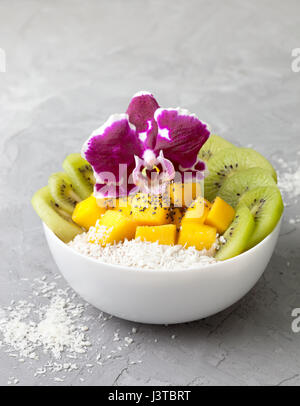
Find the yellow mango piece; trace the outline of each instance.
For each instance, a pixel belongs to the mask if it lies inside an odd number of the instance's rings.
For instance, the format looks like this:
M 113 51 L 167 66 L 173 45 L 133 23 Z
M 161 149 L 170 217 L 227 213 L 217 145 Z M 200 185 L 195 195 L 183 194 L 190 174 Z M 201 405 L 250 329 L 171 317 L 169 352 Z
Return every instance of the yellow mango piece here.
M 193 246 L 197 249 L 200 250 L 206 249 L 209 250 L 215 242 L 217 237 L 217 232 L 216 228 L 208 226 L 203 224 L 191 223 L 184 223 L 181 227 L 178 238 L 178 244 L 188 247 Z
M 235 211 L 229 204 L 219 197 L 216 197 L 215 201 L 214 201 L 206 219 L 205 224 L 212 226 L 216 228 L 219 234 L 223 234 L 227 229 L 233 220 L 235 215 Z
M 130 215 L 131 211 L 131 205 L 132 197 L 128 196 L 129 197 L 122 197 L 114 199 L 113 200 L 112 202 L 109 202 L 109 204 L 108 208 L 113 210 L 118 211 L 124 214 L 129 215 Z
M 182 224 L 186 223 L 187 222 L 193 222 L 203 224 L 205 221 L 207 217 L 211 207 L 211 203 L 202 197 L 200 196 L 195 200 L 193 201 L 186 211 L 182 220 Z
M 201 184 L 199 183 L 194 182 L 180 183 L 175 182 L 170 184 L 170 200 L 172 204 L 176 207 L 189 207 L 193 200 L 194 200 L 199 196 L 201 195 Z
M 172 223 L 176 225 L 177 232 L 180 229 L 183 217 L 184 217 L 185 209 L 180 207 L 174 207 L 172 211 Z
M 94 229 L 91 229 L 88 237 L 88 241 L 92 243 L 96 243 L 102 246 L 109 244 L 117 243 L 126 239 L 130 240 L 134 238 L 137 226 L 133 219 L 123 213 L 113 210 L 107 210 L 103 216 L 99 219 Z
M 84 200 L 78 203 L 75 208 L 72 215 L 72 220 L 77 224 L 83 227 L 87 230 L 92 226 L 95 226 L 96 222 L 106 211 L 105 207 L 100 207 L 97 203 L 97 201 L 93 194 L 91 196 Z
M 146 225 L 150 226 L 169 224 L 172 220 L 171 211 L 170 207 L 165 207 L 165 202 L 161 196 L 153 196 L 146 194 L 142 193 L 138 193 L 132 198 L 131 207 L 131 215 L 134 220 L 139 225 Z
M 156 240 L 159 244 L 166 245 L 174 245 L 176 241 L 176 227 L 173 223 L 168 225 L 154 226 L 138 226 L 136 230 L 135 239 L 139 238 L 143 241 L 156 242 Z

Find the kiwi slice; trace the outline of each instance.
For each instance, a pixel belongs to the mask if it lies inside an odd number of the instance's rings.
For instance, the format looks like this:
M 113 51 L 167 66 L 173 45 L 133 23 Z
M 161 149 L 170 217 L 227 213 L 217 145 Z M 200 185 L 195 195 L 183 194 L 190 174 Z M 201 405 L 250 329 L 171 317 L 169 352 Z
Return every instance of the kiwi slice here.
M 205 180 L 205 197 L 211 202 L 218 194 L 225 180 L 240 170 L 256 167 L 262 168 L 269 172 L 276 182 L 277 180 L 276 172 L 267 159 L 253 149 L 233 147 L 235 148 L 228 148 L 215 154 L 208 162 L 209 175 Z
M 248 242 L 247 249 L 251 248 L 256 245 L 271 233 L 277 224 L 282 214 L 284 207 L 280 191 L 277 187 L 268 186 L 264 187 L 259 187 L 245 193 L 241 198 L 239 203 L 247 206 L 253 215 L 255 223 L 255 228 L 253 234 Z
M 73 153 L 66 157 L 63 163 L 63 167 L 66 173 L 68 174 L 77 193 L 82 199 L 86 199 L 88 197 L 92 194 L 95 181 L 93 170 L 90 164 L 78 153 Z
M 236 207 L 241 197 L 244 193 L 257 187 L 264 186 L 276 186 L 276 182 L 271 175 L 270 172 L 260 168 L 250 168 L 248 169 L 241 170 L 235 173 L 231 177 L 226 178 L 219 191 L 218 194 L 220 197 L 233 207 Z
M 70 214 L 63 209 L 58 203 L 56 203 L 51 194 L 48 185 L 36 192 L 32 199 L 32 204 L 35 210 L 44 223 L 63 241 L 66 243 L 73 239 L 76 235 L 82 233 L 84 229 L 82 229 L 73 222 Z
M 211 135 L 201 149 L 200 149 L 198 157 L 202 160 L 207 162 L 214 154 L 227 148 L 233 148 L 234 146 L 233 144 L 228 141 L 217 135 Z
M 72 214 L 77 203 L 82 200 L 75 190 L 72 184 L 70 177 L 66 174 L 62 172 L 58 172 L 51 175 L 48 181 L 49 190 L 56 203 L 58 203 L 61 208 L 71 214 Z
M 231 258 L 240 254 L 246 250 L 250 238 L 255 228 L 255 224 L 253 216 L 245 204 L 240 204 L 236 212 L 235 217 L 233 221 L 223 236 L 225 240 L 218 251 L 215 256 L 217 260 L 225 260 Z

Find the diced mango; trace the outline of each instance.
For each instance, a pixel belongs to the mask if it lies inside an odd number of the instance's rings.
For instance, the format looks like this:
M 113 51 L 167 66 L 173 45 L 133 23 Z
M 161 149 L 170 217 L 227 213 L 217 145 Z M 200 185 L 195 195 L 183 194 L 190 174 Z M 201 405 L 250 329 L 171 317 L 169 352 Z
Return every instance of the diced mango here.
M 200 250 L 206 249 L 209 250 L 215 242 L 217 236 L 217 232 L 216 228 L 201 224 L 193 223 L 186 223 L 182 225 L 180 230 L 178 240 L 178 244 L 188 247 L 193 246 L 197 249 Z
M 88 237 L 88 241 L 92 243 L 97 243 L 103 246 L 128 239 L 129 240 L 134 238 L 137 226 L 135 222 L 132 217 L 128 216 L 123 213 L 113 210 L 107 210 L 103 216 L 99 219 L 95 227 L 95 230 L 90 230 L 90 233 Z
M 106 210 L 117 210 L 122 212 L 126 214 L 129 214 L 131 210 L 131 204 L 132 196 L 126 196 L 128 197 L 111 198 L 107 198 L 97 199 L 98 205 L 99 205 L 106 208 Z
M 130 215 L 131 213 L 132 208 L 131 205 L 132 197 L 128 196 L 129 197 L 123 197 L 116 199 L 114 199 L 114 204 L 112 207 L 112 209 L 123 213 L 123 214 Z
M 220 197 L 216 197 L 215 201 L 214 201 L 205 221 L 205 224 L 209 225 L 216 228 L 219 234 L 223 234 L 227 229 L 232 222 L 234 218 L 235 214 L 235 210 L 227 203 L 222 199 Z
M 172 223 L 176 225 L 177 231 L 180 229 L 183 217 L 184 217 L 185 209 L 180 207 L 174 207 L 171 214 L 172 218 Z
M 154 226 L 138 226 L 136 230 L 135 239 L 139 238 L 143 241 L 156 242 L 156 240 L 159 244 L 168 245 L 174 245 L 176 241 L 176 227 L 173 223 L 168 225 Z
M 164 207 L 165 205 L 162 197 L 158 196 L 150 195 L 142 193 L 138 193 L 132 198 L 131 207 L 131 215 L 134 220 L 139 225 L 162 225 L 171 223 L 172 220 L 170 207 Z
M 205 221 L 208 215 L 209 211 L 211 207 L 211 203 L 202 197 L 200 196 L 195 200 L 193 201 L 186 211 L 182 220 L 182 224 L 186 223 L 187 222 L 191 222 L 203 224 Z
M 72 215 L 72 220 L 79 225 L 83 227 L 87 230 L 92 226 L 95 226 L 96 222 L 106 211 L 105 207 L 100 207 L 97 203 L 97 201 L 93 194 L 91 196 L 84 200 L 78 203 L 75 208 Z
M 190 206 L 191 202 L 201 195 L 201 184 L 199 183 L 193 182 L 179 183 L 175 182 L 170 184 L 170 200 L 174 207 L 186 207 Z

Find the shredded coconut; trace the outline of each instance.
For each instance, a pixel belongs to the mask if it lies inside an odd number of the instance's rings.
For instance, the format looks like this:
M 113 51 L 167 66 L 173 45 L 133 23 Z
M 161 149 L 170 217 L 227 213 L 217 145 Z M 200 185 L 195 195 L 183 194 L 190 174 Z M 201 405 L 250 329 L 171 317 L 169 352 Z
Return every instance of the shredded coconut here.
M 213 255 L 220 242 L 215 243 L 213 247 L 209 250 L 198 251 L 193 247 L 186 248 L 180 245 L 171 246 L 148 242 L 143 242 L 139 240 L 140 239 L 121 242 L 103 247 L 98 244 L 90 243 L 91 239 L 89 232 L 78 235 L 68 244 L 71 248 L 84 255 L 98 260 L 105 263 L 120 265 L 142 269 L 157 270 L 163 270 L 186 269 L 209 265 L 217 262 Z
M 29 285 L 31 292 L 27 300 L 11 300 L 9 305 L 0 309 L 0 349 L 15 360 L 15 370 L 22 364 L 27 362 L 30 366 L 36 365 L 32 372 L 33 376 L 41 379 L 47 377 L 58 384 L 67 381 L 67 374 L 74 374 L 80 382 L 85 381 L 79 375 L 85 370 L 91 374 L 110 360 L 128 357 L 130 349 L 138 339 L 138 329 L 134 326 L 129 333 L 126 328 L 122 329 L 118 328 L 115 332 L 111 331 L 112 325 L 110 321 L 113 316 L 100 312 L 95 318 L 87 314 L 86 310 L 90 306 L 79 302 L 76 294 L 69 288 L 61 289 L 56 281 L 62 277 L 54 275 L 49 282 L 46 276 L 36 279 Z M 107 327 L 108 332 L 112 334 L 111 344 L 113 349 L 101 344 L 99 336 L 90 343 L 88 334 L 94 323 L 98 333 Z M 20 383 L 18 378 L 14 376 L 7 376 L 7 385 L 16 385 Z M 28 279 L 22 278 L 22 283 L 29 283 Z M 134 333 L 137 340 L 132 339 Z M 90 351 L 92 344 L 94 349 Z M 142 361 L 134 361 L 139 364 Z M 133 365 L 129 361 L 128 365 Z M 89 324 L 92 319 L 93 323 Z
M 9 356 L 16 358 L 16 362 L 24 363 L 28 358 L 30 362 L 37 361 L 48 356 L 45 364 L 35 370 L 34 376 L 44 376 L 49 373 L 71 372 L 80 369 L 76 362 L 68 362 L 68 358 L 76 359 L 81 354 L 86 353 L 91 344 L 86 336 L 87 327 L 79 322 L 82 318 L 86 322 L 86 316 L 82 317 L 85 309 L 85 305 L 73 302 L 73 293 L 69 294 L 69 288 L 64 290 L 58 288 L 56 282 L 46 282 L 46 276 L 35 280 L 31 286 L 32 290 L 32 298 L 37 297 L 45 303 L 39 304 L 25 300 L 11 301 L 10 305 L 0 309 L 0 347 L 4 347 Z M 16 377 L 10 377 L 7 383 L 14 386 L 20 382 Z M 53 381 L 62 382 L 61 377 L 55 377 Z M 63 357 L 63 362 L 56 362 Z
M 292 161 L 287 163 L 282 157 L 274 157 L 274 161 L 275 161 L 278 167 L 278 186 L 282 192 L 284 201 L 286 205 L 292 204 L 296 204 L 300 195 L 300 167 L 299 160 Z
M 44 353 L 51 353 L 55 359 L 60 359 L 63 351 L 71 353 L 84 353 L 90 344 L 86 338 L 81 326 L 76 325 L 75 319 L 81 316 L 84 310 L 81 304 L 75 305 L 68 297 L 64 297 L 63 293 L 59 292 L 50 299 L 50 303 L 36 309 L 34 304 L 24 301 L 20 301 L 13 306 L 5 309 L 6 316 L 0 320 L 0 331 L 3 337 L 3 343 L 10 346 L 10 348 L 17 352 L 19 357 L 35 359 L 38 359 L 37 349 L 42 348 Z M 48 291 L 50 286 L 43 283 L 38 293 L 43 294 Z
M 286 172 L 279 174 L 278 184 L 284 195 L 288 197 L 290 199 L 295 199 L 299 197 L 300 193 L 300 166 L 296 171 L 292 173 L 290 172 Z M 296 199 L 295 204 L 297 201 Z

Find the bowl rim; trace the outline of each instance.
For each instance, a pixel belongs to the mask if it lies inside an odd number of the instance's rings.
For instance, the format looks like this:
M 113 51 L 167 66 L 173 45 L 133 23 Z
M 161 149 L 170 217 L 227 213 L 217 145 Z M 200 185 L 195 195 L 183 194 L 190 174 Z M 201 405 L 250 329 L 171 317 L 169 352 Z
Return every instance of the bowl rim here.
M 205 265 L 198 267 L 197 266 L 190 268 L 184 269 L 176 268 L 171 270 L 169 269 L 152 269 L 132 267 L 127 266 L 118 264 L 112 264 L 104 262 L 98 259 L 93 258 L 83 254 L 77 251 L 64 242 L 43 222 L 42 222 L 45 232 L 48 231 L 56 241 L 59 244 L 66 249 L 79 256 L 100 266 L 103 265 L 110 267 L 108 268 L 116 269 L 114 268 L 125 270 L 132 272 L 138 272 L 157 273 L 168 273 L 168 274 L 185 272 L 192 272 L 199 271 L 203 272 L 214 269 L 219 268 L 225 264 L 232 263 L 239 260 L 239 258 L 245 257 L 250 255 L 269 240 L 270 240 L 277 230 L 281 226 L 283 215 L 282 214 L 276 225 L 270 234 L 269 234 L 259 243 L 255 246 L 248 250 L 232 258 L 225 260 Z

